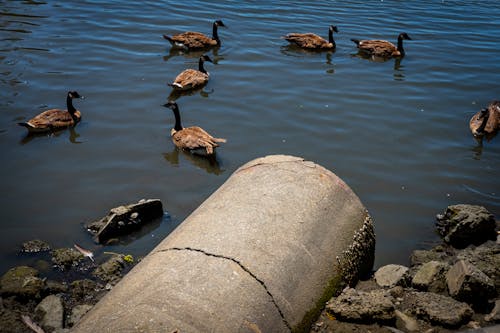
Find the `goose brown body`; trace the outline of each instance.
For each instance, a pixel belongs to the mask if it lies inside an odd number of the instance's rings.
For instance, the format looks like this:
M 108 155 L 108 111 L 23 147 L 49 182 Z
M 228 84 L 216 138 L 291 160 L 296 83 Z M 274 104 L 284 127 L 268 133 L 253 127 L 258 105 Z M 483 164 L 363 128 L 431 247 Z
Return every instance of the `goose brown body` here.
M 221 26 L 225 27 L 224 23 L 220 20 L 218 20 L 213 23 L 213 28 L 212 37 L 209 37 L 203 33 L 190 31 L 175 35 L 171 36 L 165 35 L 162 36 L 171 43 L 172 47 L 183 48 L 192 50 L 201 49 L 207 48 L 215 46 L 220 46 L 221 42 L 218 35 L 218 27 Z
M 405 55 L 405 52 L 403 46 L 403 39 L 410 40 L 412 39 L 405 33 L 401 33 L 398 37 L 398 41 L 397 46 L 390 42 L 385 40 L 363 40 L 351 39 L 357 46 L 360 52 L 372 56 L 384 58 L 401 57 Z
M 169 102 L 163 106 L 165 106 L 172 109 L 175 117 L 175 126 L 171 130 L 171 137 L 174 145 L 181 149 L 189 150 L 196 153 L 200 153 L 208 155 L 212 155 L 214 153 L 214 149 L 219 146 L 218 143 L 225 143 L 226 139 L 214 137 L 198 126 L 194 126 L 185 128 L 182 127 L 178 105 L 174 102 Z
M 202 55 L 199 60 L 199 70 L 187 69 L 182 72 L 175 78 L 173 83 L 168 84 L 177 90 L 188 90 L 195 89 L 201 87 L 207 83 L 209 79 L 209 74 L 204 68 L 204 62 L 206 61 L 213 62 L 207 55 Z
M 495 134 L 499 131 L 500 127 L 500 101 L 491 101 L 487 108 L 483 109 L 478 112 L 470 119 L 469 126 L 472 133 L 475 137 L 481 137 L 484 135 L 491 135 Z
M 75 91 L 70 91 L 67 95 L 67 110 L 57 109 L 51 109 L 43 112 L 26 122 L 17 123 L 19 125 L 28 128 L 29 133 L 37 133 L 48 132 L 73 126 L 77 124 L 81 119 L 81 112 L 77 110 L 73 107 L 72 100 L 75 98 L 83 98 Z
M 337 27 L 333 26 L 329 26 L 329 40 L 325 40 L 325 39 L 313 33 L 290 33 L 282 37 L 289 42 L 298 46 L 302 48 L 320 50 L 333 49 L 337 46 L 333 38 L 333 31 L 338 32 Z

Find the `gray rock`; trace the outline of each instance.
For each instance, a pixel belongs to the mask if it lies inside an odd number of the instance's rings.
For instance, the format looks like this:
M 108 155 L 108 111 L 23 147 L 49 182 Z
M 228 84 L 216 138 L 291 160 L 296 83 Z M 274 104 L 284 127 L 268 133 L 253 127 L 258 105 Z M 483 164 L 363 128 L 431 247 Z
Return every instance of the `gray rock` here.
M 52 250 L 49 244 L 41 240 L 35 239 L 36 240 L 31 240 L 23 243 L 21 247 L 21 252 L 30 253 L 36 253 L 41 252 L 48 251 Z
M 495 301 L 495 305 L 493 309 L 489 314 L 484 317 L 485 321 L 498 323 L 499 321 L 500 323 L 500 299 L 498 299 Z
M 481 206 L 459 204 L 461 205 L 456 205 L 448 206 L 444 214 L 437 215 L 437 229 L 444 241 L 457 248 L 464 248 L 471 244 L 478 245 L 483 243 L 488 240 L 496 240 L 496 223 L 493 215 Z
M 117 282 L 121 277 L 121 273 L 125 265 L 125 261 L 122 255 L 113 255 L 112 257 L 102 264 L 96 268 L 92 274 L 97 277 L 106 282 Z
M 465 260 L 471 263 L 493 280 L 497 291 L 497 295 L 500 295 L 500 246 L 493 241 L 489 241 L 477 247 L 470 247 L 460 251 L 457 255 L 457 259 Z
M 432 324 L 452 328 L 458 327 L 468 322 L 474 313 L 470 306 L 468 304 L 457 301 L 450 297 L 428 292 L 410 292 L 405 295 L 401 306 L 404 313 L 413 315 L 420 319 L 430 322 Z
M 393 298 L 390 295 L 388 291 L 381 289 L 368 292 L 358 291 L 352 288 L 346 288 L 339 296 L 331 299 L 326 306 L 326 311 L 340 320 L 351 322 L 367 324 L 378 323 L 392 323 L 395 318 Z
M 468 262 L 463 260 L 460 260 L 452 266 L 446 275 L 446 279 L 449 292 L 452 297 L 458 300 L 464 301 L 477 306 L 484 306 L 488 300 L 493 298 L 496 293 L 495 287 L 492 280 L 476 267 Z
M 64 309 L 61 298 L 58 296 L 53 295 L 49 295 L 40 302 L 35 309 L 35 315 L 37 318 L 41 318 L 39 321 L 41 327 L 47 332 L 51 332 L 55 330 L 62 329 L 63 327 L 64 313 Z
M 108 215 L 99 220 L 87 224 L 87 230 L 94 235 L 94 240 L 99 243 L 106 244 L 108 240 L 116 238 L 123 235 L 126 235 L 155 219 L 160 217 L 164 214 L 161 201 L 157 199 L 140 200 L 138 203 L 121 206 L 111 209 Z
M 375 272 L 374 276 L 375 280 L 379 286 L 384 287 L 393 287 L 399 285 L 406 285 L 408 278 L 408 274 L 409 268 L 401 265 L 390 264 L 380 268 Z
M 85 299 L 89 297 L 89 298 L 94 294 L 95 294 L 98 288 L 98 287 L 97 283 L 89 279 L 85 279 L 81 280 L 78 280 L 74 281 L 70 284 L 72 295 L 75 299 L 80 300 Z
M 2 276 L 0 280 L 0 295 L 5 296 L 14 295 L 24 299 L 37 299 L 41 297 L 41 294 L 45 286 L 45 281 L 38 277 L 38 272 L 36 269 L 26 266 L 19 266 L 11 269 Z
M 441 262 L 435 261 L 431 261 L 420 266 L 413 277 L 412 282 L 412 286 L 416 289 L 424 291 L 428 291 L 437 293 L 446 292 L 446 282 L 445 273 L 449 268 L 448 264 Z
M 67 284 L 52 280 L 47 280 L 46 283 L 46 289 L 45 287 L 46 294 L 55 294 L 64 293 L 68 291 L 68 289 L 69 289 Z
M 455 255 L 455 249 L 449 246 L 439 245 L 430 250 L 414 250 L 410 257 L 410 263 L 411 267 L 421 265 L 428 262 L 432 261 L 436 261 L 445 262 L 449 264 L 452 262 Z
M 52 262 L 56 265 L 62 269 L 68 269 L 74 266 L 78 265 L 78 263 L 84 259 L 84 256 L 79 252 L 72 248 L 61 248 L 53 250 L 52 255 Z
M 80 304 L 82 305 L 78 305 L 73 308 L 70 316 L 68 319 L 67 326 L 71 327 L 78 323 L 80 320 L 93 306 L 88 304 Z

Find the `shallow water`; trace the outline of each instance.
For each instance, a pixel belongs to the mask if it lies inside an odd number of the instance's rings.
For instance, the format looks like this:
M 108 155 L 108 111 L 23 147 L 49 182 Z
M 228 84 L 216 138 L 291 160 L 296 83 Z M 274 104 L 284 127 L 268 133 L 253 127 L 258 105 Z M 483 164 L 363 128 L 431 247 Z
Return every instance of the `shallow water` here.
M 83 223 L 103 217 L 109 208 L 147 198 L 160 198 L 167 213 L 163 219 L 125 242 L 104 250 L 145 255 L 246 161 L 269 154 L 292 154 L 317 162 L 343 178 L 358 195 L 373 217 L 377 232 L 376 266 L 391 263 L 406 264 L 412 249 L 426 247 L 439 239 L 434 232 L 434 216 L 450 204 L 462 203 L 481 204 L 500 217 L 500 136 L 481 145 L 469 134 L 468 119 L 491 100 L 500 98 L 499 1 L 404 1 L 324 1 L 272 4 L 267 1 L 238 2 L 228 1 L 146 1 L 138 2 L 106 1 L 57 2 L 0 0 L 0 99 L 1 199 L 0 274 L 15 264 L 32 260 L 17 254 L 20 242 L 35 238 L 45 239 L 55 247 L 69 247 L 75 242 L 100 253 L 83 228 Z M 213 19 L 222 19 L 229 28 L 219 30 L 223 46 L 208 53 L 215 61 L 206 65 L 212 78 L 203 91 L 177 99 L 186 126 L 198 125 L 215 135 L 229 140 L 218 150 L 217 164 L 176 150 L 168 137 L 174 120 L 171 111 L 163 107 L 172 89 L 166 85 L 183 69 L 197 66 L 197 55 L 180 55 L 171 51 L 161 35 L 190 30 L 210 33 Z M 84 118 L 76 128 L 48 136 L 26 137 L 24 129 L 15 125 L 48 108 L 64 107 L 66 91 L 76 90 L 87 98 L 74 102 Z M 404 30 L 414 39 L 404 43 L 408 55 L 400 62 L 392 60 L 381 63 L 359 58 L 351 38 L 395 39 Z M 309 53 L 290 48 L 280 36 L 290 32 L 314 32 L 326 37 L 329 24 L 338 25 L 337 52 Z

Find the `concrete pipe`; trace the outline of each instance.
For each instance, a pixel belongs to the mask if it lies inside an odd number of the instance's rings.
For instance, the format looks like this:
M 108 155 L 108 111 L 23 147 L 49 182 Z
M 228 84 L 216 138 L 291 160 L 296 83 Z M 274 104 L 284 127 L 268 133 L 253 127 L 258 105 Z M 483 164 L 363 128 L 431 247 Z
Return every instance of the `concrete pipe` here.
M 255 159 L 236 170 L 224 184 L 203 203 L 130 272 L 82 319 L 72 332 L 254 332 L 276 332 L 307 331 L 325 303 L 344 282 L 348 284 L 355 282 L 359 275 L 370 271 L 373 264 L 375 241 L 371 219 L 358 197 L 341 179 L 327 169 L 298 157 L 277 155 Z

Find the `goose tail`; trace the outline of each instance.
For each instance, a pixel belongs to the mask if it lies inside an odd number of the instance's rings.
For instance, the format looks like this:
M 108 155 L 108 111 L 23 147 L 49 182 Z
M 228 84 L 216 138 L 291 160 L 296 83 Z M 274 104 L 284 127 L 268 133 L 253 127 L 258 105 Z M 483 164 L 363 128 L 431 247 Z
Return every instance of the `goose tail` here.
M 360 43 L 360 40 L 356 39 L 351 39 L 351 41 L 353 41 L 358 47 Z
M 167 85 L 177 89 L 183 89 L 183 86 L 181 84 L 177 83 L 173 82 L 175 83 L 167 83 Z
M 18 122 L 20 123 L 16 123 L 20 126 L 25 127 L 30 130 L 31 129 L 35 128 L 28 122 Z
M 225 143 L 228 141 L 224 138 L 213 138 L 214 143 L 215 142 L 221 143 Z

